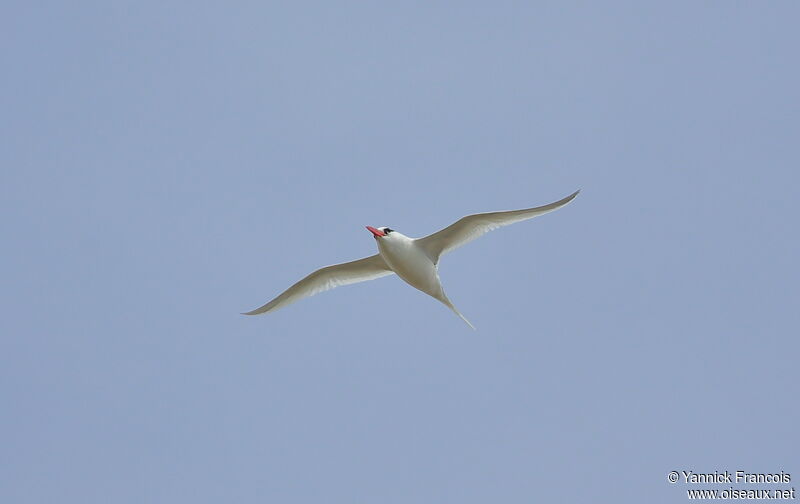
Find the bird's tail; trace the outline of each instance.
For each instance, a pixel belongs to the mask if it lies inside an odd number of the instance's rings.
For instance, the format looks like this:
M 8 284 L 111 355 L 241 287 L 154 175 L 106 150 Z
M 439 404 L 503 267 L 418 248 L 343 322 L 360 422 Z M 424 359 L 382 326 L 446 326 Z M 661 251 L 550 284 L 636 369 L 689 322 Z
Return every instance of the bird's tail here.
M 470 327 L 474 330 L 477 330 L 471 323 L 452 303 L 446 296 L 442 291 L 442 296 L 438 299 L 449 308 L 463 320 Z

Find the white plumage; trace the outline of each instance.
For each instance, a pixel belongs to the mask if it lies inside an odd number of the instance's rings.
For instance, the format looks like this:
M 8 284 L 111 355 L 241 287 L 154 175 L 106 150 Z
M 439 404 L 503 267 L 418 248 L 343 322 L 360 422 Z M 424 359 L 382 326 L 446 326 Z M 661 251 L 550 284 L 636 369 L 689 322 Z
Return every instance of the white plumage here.
M 395 273 L 407 283 L 445 304 L 474 329 L 472 325 L 456 308 L 445 295 L 438 274 L 438 263 L 441 256 L 473 240 L 494 229 L 536 217 L 564 206 L 577 196 L 577 192 L 551 204 L 527 209 L 476 214 L 463 217 L 451 225 L 426 237 L 416 239 L 408 237 L 387 227 L 377 228 L 367 226 L 377 241 L 379 253 L 359 260 L 325 267 L 315 271 L 296 283 L 265 305 L 244 314 L 255 315 L 273 311 L 304 298 L 343 285 L 371 280 Z

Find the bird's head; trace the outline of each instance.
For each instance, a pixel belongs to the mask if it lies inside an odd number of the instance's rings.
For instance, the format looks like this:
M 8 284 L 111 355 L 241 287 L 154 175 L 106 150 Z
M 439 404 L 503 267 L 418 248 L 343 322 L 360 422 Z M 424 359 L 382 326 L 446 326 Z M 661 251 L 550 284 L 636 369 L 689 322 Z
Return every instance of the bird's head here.
M 386 239 L 391 235 L 397 233 L 388 227 L 383 227 L 375 228 L 371 226 L 365 226 L 373 235 L 375 239 Z

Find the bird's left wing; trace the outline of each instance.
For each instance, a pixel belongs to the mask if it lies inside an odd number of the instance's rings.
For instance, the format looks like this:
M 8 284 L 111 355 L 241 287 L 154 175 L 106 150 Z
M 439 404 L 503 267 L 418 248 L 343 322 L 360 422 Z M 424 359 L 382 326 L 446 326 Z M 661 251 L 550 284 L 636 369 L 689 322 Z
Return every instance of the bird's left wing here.
M 495 212 L 470 215 L 460 219 L 453 224 L 441 230 L 416 241 L 426 252 L 429 257 L 436 263 L 441 255 L 467 243 L 494 229 L 532 218 L 555 210 L 565 205 L 574 199 L 580 191 L 576 192 L 556 202 L 543 206 L 520 210 Z
M 262 306 L 243 315 L 255 315 L 273 311 L 305 298 L 339 286 L 376 279 L 393 273 L 379 254 L 345 263 L 324 267 L 315 271 L 293 285 L 274 299 Z

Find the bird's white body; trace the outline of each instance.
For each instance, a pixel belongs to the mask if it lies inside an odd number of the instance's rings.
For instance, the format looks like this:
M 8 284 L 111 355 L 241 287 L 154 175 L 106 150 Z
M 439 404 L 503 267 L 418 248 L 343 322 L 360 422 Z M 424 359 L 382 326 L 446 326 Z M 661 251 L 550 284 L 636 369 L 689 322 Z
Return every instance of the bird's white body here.
M 433 261 L 413 239 L 395 231 L 377 240 L 379 253 L 386 263 L 398 276 L 409 284 L 425 293 L 435 297 L 443 291 L 439 280 L 437 268 Z
M 438 264 L 440 256 L 494 229 L 541 215 L 562 207 L 575 198 L 579 191 L 571 195 L 551 204 L 528 209 L 470 215 L 437 232 L 422 238 L 414 239 L 386 227 L 380 228 L 366 227 L 373 233 L 378 245 L 378 254 L 354 261 L 321 268 L 298 282 L 268 303 L 246 314 L 254 315 L 276 310 L 298 300 L 341 285 L 370 280 L 395 273 L 408 284 L 442 302 L 474 329 L 472 325 L 455 307 L 446 296 L 438 276 Z
M 413 287 L 435 298 L 450 308 L 472 328 L 475 328 L 464 315 L 459 312 L 445 294 L 438 273 L 438 268 L 434 260 L 422 246 L 415 239 L 405 236 L 395 230 L 380 238 L 376 237 L 380 255 L 386 263 L 400 278 Z

